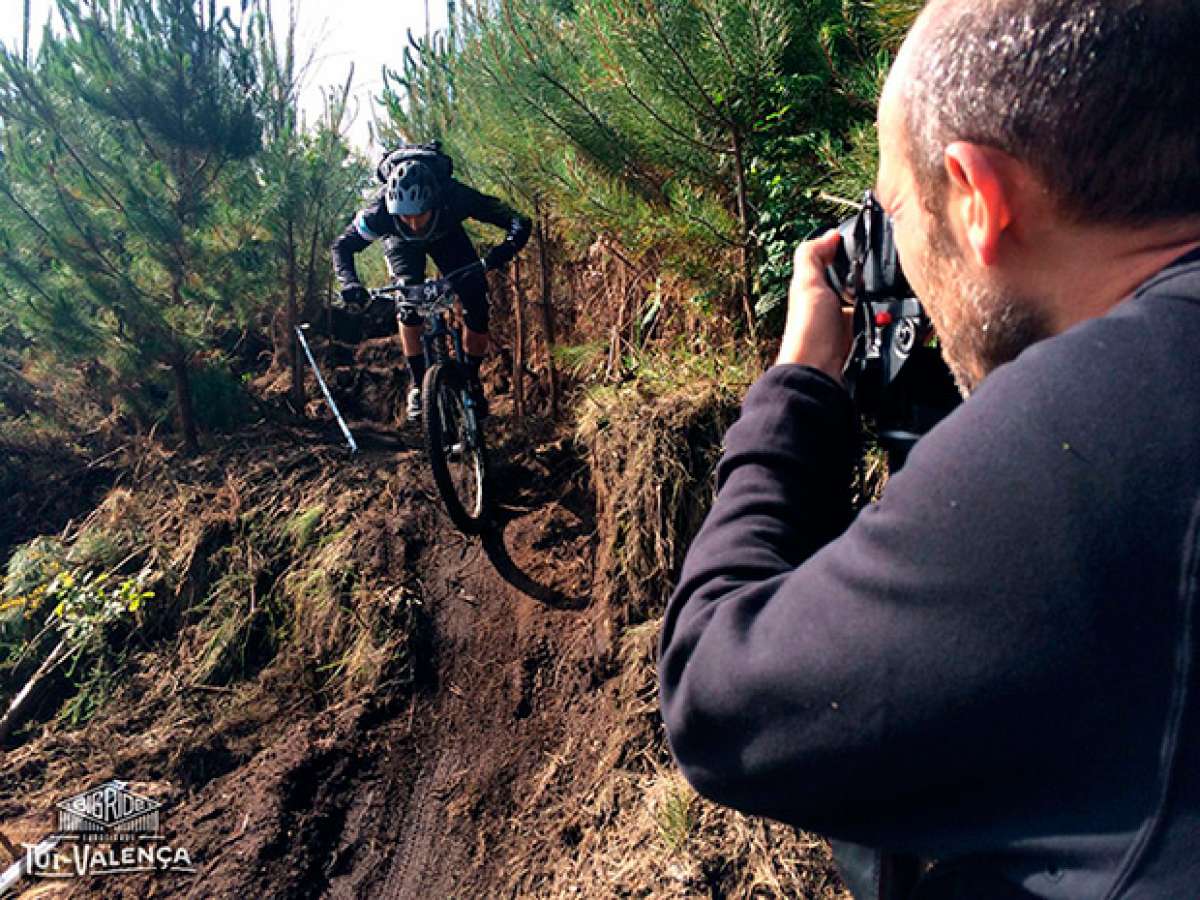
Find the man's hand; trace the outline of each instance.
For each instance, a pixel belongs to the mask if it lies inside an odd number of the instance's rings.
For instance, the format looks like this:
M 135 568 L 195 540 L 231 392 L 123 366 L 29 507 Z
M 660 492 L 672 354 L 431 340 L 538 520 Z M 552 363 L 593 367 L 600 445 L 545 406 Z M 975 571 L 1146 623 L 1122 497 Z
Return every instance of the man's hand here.
M 370 298 L 368 291 L 360 284 L 348 284 L 341 288 L 340 295 L 343 302 L 349 311 L 360 311 L 360 308 L 368 302 Z
M 510 262 L 515 254 L 511 244 L 503 242 L 489 250 L 484 259 L 485 271 L 493 271 L 498 270 Z
M 789 301 L 787 319 L 777 364 L 794 363 L 808 365 L 825 372 L 839 381 L 852 343 L 852 309 L 845 307 L 825 278 L 825 267 L 832 265 L 841 238 L 835 229 L 820 237 L 801 243 L 795 252 L 793 274 L 789 289 Z

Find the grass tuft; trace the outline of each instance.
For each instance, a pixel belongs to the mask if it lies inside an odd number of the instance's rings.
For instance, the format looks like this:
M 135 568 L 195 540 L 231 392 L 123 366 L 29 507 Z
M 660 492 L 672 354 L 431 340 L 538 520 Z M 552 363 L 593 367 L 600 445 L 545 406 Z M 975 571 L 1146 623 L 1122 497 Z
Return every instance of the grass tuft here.
M 711 504 L 713 475 L 725 430 L 733 420 L 748 379 L 748 365 L 734 361 L 695 360 L 689 365 L 670 356 L 640 366 L 638 378 L 625 384 L 594 389 L 584 400 L 577 428 L 577 439 L 585 448 L 597 499 L 601 541 L 597 563 L 602 599 L 626 608 L 629 623 L 645 620 L 663 608 L 687 547 Z
M 325 504 L 318 504 L 304 510 L 296 516 L 285 523 L 284 532 L 291 541 L 295 550 L 300 551 L 308 546 L 317 532 L 325 512 Z

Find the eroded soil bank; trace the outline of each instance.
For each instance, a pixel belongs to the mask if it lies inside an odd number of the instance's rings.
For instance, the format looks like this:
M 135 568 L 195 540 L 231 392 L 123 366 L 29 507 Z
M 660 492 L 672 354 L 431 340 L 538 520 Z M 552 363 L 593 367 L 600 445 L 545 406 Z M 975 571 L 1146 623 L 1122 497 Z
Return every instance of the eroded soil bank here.
M 842 896 L 822 842 L 785 828 L 732 815 L 698 800 L 671 768 L 656 715 L 653 652 L 657 623 L 627 583 L 598 571 L 599 523 L 621 518 L 600 513 L 585 451 L 567 434 L 512 423 L 502 395 L 491 428 L 500 505 L 498 530 L 482 540 L 458 535 L 439 508 L 415 432 L 385 421 L 357 424 L 363 452 L 351 458 L 332 433 L 260 424 L 195 460 L 153 455 L 129 461 L 89 524 L 144 542 L 144 562 L 175 574 L 158 587 L 156 627 L 133 635 L 117 686 L 94 718 L 78 729 L 53 722 L 49 706 L 5 751 L 5 777 L 0 790 L 0 829 L 15 846 L 53 830 L 55 801 L 114 777 L 129 782 L 162 801 L 165 843 L 186 848 L 197 872 L 22 881 L 28 896 L 101 897 L 582 897 Z M 340 387 L 349 405 L 392 407 L 398 391 L 386 368 Z

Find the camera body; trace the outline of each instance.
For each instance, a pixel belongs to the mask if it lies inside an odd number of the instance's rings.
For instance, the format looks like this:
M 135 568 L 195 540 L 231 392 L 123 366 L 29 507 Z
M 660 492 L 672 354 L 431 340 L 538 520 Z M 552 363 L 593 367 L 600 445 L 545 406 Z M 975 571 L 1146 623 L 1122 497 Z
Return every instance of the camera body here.
M 854 298 L 853 345 L 843 373 L 852 398 L 863 417 L 874 427 L 881 445 L 888 452 L 890 469 L 899 469 L 914 443 L 962 400 L 938 349 L 929 343 L 934 329 L 924 309 L 910 288 L 902 270 L 896 250 L 893 223 L 871 192 L 866 193 L 858 213 L 837 226 L 841 239 L 834 264 L 826 270 L 826 278 L 837 293 Z

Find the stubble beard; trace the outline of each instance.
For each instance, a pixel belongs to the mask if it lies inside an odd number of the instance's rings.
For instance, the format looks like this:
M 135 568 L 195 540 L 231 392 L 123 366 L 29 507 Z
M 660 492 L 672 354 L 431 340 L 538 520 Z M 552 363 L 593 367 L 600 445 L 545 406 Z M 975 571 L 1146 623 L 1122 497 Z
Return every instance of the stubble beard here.
M 939 339 L 942 355 L 963 398 L 969 397 L 989 373 L 999 366 L 1016 358 L 1025 348 L 1050 335 L 1050 331 L 1038 304 L 1030 298 L 1018 296 L 980 278 L 968 269 L 944 226 L 938 222 L 926 244 L 927 250 L 925 271 L 928 297 L 922 299 Z

